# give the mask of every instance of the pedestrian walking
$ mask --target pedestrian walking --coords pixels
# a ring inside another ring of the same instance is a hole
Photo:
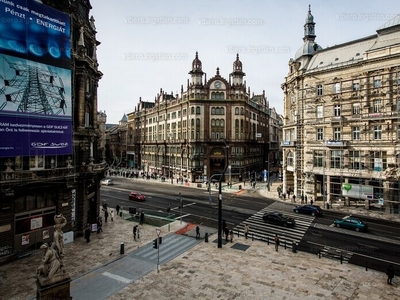
[[[246,222],[244,229],[244,233],[246,240],[248,238],[249,228],[249,226]]]
[[[229,234],[230,236],[230,241],[232,244],[233,240],[234,234],[233,230],[230,230]]]
[[[297,202],[296,201],[296,197],[293,193],[292,200],[293,198],[293,203]]]
[[[140,213],[140,220],[139,224],[142,225],[144,224],[144,221],[145,215],[143,211]]]
[[[116,207],[116,211],[117,217],[119,215],[120,207],[117,203]]]
[[[105,222],[106,224],[107,222],[107,220],[109,215],[108,210],[105,210],[104,214]]]
[[[389,265],[386,272],[387,278],[387,283],[391,285],[392,285],[392,281],[394,277],[394,273],[395,273],[393,265]]]
[[[103,232],[102,227],[102,220],[101,216],[99,216],[97,222],[97,233]]]
[[[87,243],[90,242],[90,238],[91,232],[90,224],[87,224],[84,232],[84,237]]]
[[[141,228],[137,227],[137,237],[139,241],[140,239],[140,229]]]
[[[225,240],[228,241],[229,234],[229,230],[228,227],[225,227],[224,231],[226,238]]]
[[[310,200],[310,204],[313,205],[313,202],[314,204],[312,197]]]
[[[114,210],[111,210],[110,214],[111,220],[111,222],[113,222],[114,216]]]
[[[197,224],[196,229],[196,239],[200,239],[200,228]]]
[[[304,196],[305,202],[306,205],[307,203],[307,195]]]
[[[304,196],[305,195],[301,194],[301,204],[305,203],[304,202]]]
[[[136,241],[136,237],[137,233],[138,225],[134,225],[133,229],[133,233],[134,241]]]
[[[278,235],[276,234],[274,239],[275,245],[275,249],[277,252],[279,247],[280,241]]]

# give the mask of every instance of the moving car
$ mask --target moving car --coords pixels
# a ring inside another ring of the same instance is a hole
[[[146,197],[142,193],[138,192],[131,192],[129,195],[129,200],[138,201],[145,201]]]
[[[322,216],[322,209],[319,207],[321,206],[313,205],[299,205],[301,206],[297,206],[293,209],[295,213],[298,213],[309,214],[313,216]]]
[[[272,212],[268,213],[265,213],[262,218],[263,218],[264,221],[269,223],[272,224],[280,225],[286,227],[294,227],[295,225],[295,221],[294,219],[283,215],[283,214],[276,212]]]
[[[368,225],[357,218],[350,216],[345,216],[344,218],[335,220],[334,222],[334,226],[340,228],[353,229],[357,231],[361,231],[366,232],[368,229]]]
[[[101,185],[113,185],[113,180],[111,179],[105,179],[101,180]]]

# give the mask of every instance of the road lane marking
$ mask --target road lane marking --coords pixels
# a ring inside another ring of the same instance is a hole
[[[118,281],[124,283],[128,284],[132,282],[133,281],[129,279],[118,275],[113,274],[108,272],[105,272],[101,274],[103,275],[110,278]]]

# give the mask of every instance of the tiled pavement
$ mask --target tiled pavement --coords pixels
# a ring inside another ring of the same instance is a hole
[[[277,253],[273,246],[262,242],[235,236],[233,243],[224,244],[222,249],[217,248],[216,235],[210,235],[209,242],[202,241],[174,259],[160,266],[159,273],[156,266],[142,277],[130,283],[110,296],[99,297],[99,299],[306,299],[399,299],[399,281],[395,277],[393,286],[386,285],[386,274],[348,264],[342,264],[338,261],[302,252],[293,253],[289,248],[285,250],[282,246]],[[91,243],[86,243],[82,237],[66,245],[65,265],[72,279],[71,290],[78,281],[106,265],[119,260],[152,241],[156,235],[154,226],[144,225],[141,231],[141,241],[132,241],[132,222],[117,218],[112,222],[105,224],[103,234],[92,234]],[[0,266],[0,299],[34,299],[36,291],[35,280],[35,271],[40,263],[40,253]],[[187,225],[183,222],[176,221],[170,227],[172,233]],[[168,226],[163,226],[161,235],[168,235]],[[124,242],[124,254],[120,255],[121,243]],[[202,235],[206,230],[212,233],[212,229],[201,228]],[[80,295],[75,295],[74,299],[80,299]]]

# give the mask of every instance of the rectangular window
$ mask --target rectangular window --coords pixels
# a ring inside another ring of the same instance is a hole
[[[331,161],[330,159],[331,165],[330,163],[331,168],[334,168],[339,169],[343,167],[343,150],[332,150],[331,153]]]
[[[359,103],[355,103],[357,104],[353,104],[352,109],[352,111],[353,115],[357,115],[361,114],[361,107]]]
[[[369,155],[370,159],[369,166],[371,170],[378,172],[380,172],[386,169],[387,167],[387,155],[386,151],[371,151]]]
[[[378,126],[374,126],[374,139],[377,140],[381,140],[382,138],[382,125],[376,125]]]
[[[375,77],[373,82],[373,86],[374,88],[378,88],[382,86],[382,81],[380,77]]]
[[[334,104],[334,116],[337,117],[341,115],[341,106],[340,104],[336,104],[335,106]]]
[[[352,127],[352,139],[355,140],[360,140],[360,135],[361,131],[359,126],[356,126]]]
[[[349,151],[349,169],[358,170],[362,169],[362,165],[361,160],[363,155],[363,151]]]
[[[317,118],[323,118],[323,106],[317,106],[316,115]]]
[[[336,93],[341,93],[341,83],[339,82],[340,83],[335,83],[334,85],[334,89],[333,92]]]
[[[30,157],[29,166],[30,170],[39,169],[44,169],[44,157],[42,156],[32,156]]]
[[[319,141],[323,141],[323,128],[317,128],[317,140]]]
[[[360,90],[360,86],[359,82],[354,81],[352,84],[352,90],[355,91],[359,91]]]
[[[338,141],[341,140],[341,128],[339,127],[335,127],[334,130],[333,134],[334,140]]]
[[[320,84],[318,85],[317,86],[317,96],[322,96],[323,94],[323,88],[321,84]]]
[[[382,100],[380,99],[376,100],[374,100],[373,103],[373,112],[375,113],[382,112]]]
[[[314,153],[314,167],[324,167],[325,151],[321,150],[315,150]]]

